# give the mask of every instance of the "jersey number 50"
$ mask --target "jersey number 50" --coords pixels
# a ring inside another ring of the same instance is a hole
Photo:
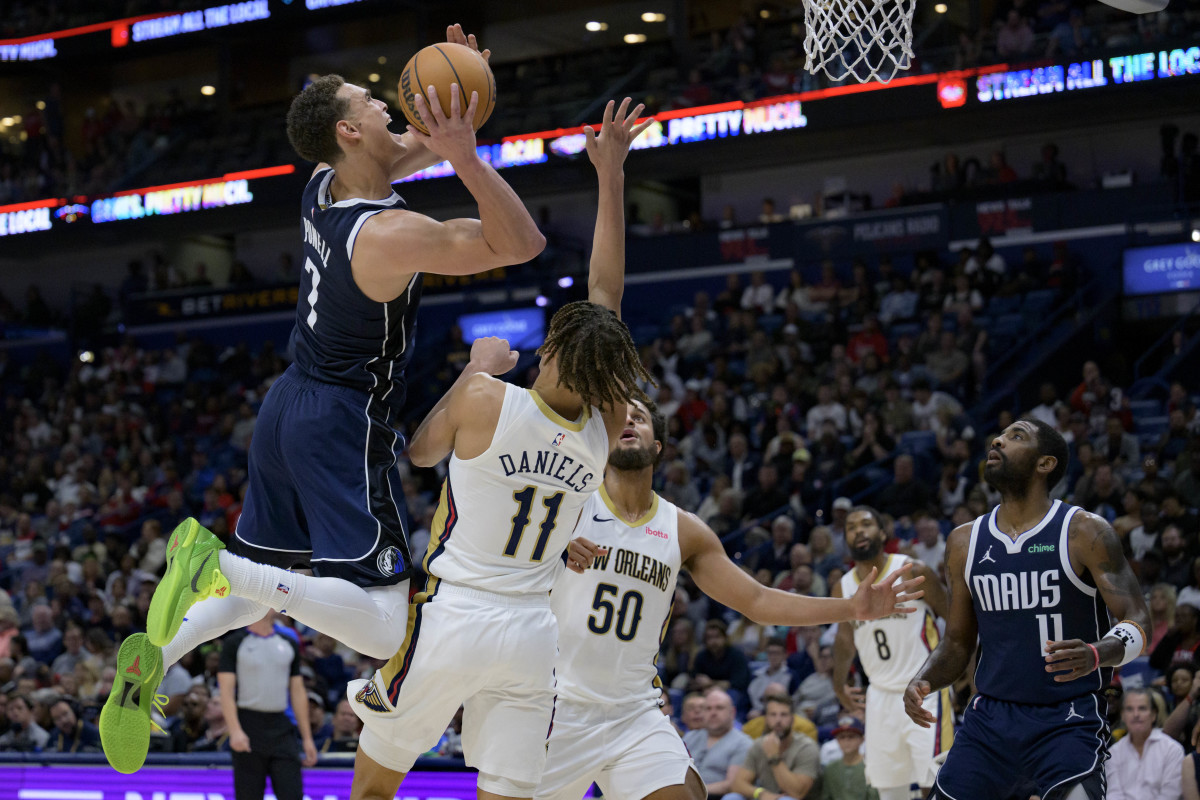
[[[603,612],[603,618],[598,620],[595,614],[589,616],[588,627],[591,632],[604,636],[613,626],[614,614],[616,618],[615,634],[620,641],[632,641],[636,635],[642,612],[643,596],[635,590],[628,591],[621,599],[619,610],[606,596],[610,594],[615,598],[620,589],[616,585],[601,583],[597,587],[593,603],[593,609]]]

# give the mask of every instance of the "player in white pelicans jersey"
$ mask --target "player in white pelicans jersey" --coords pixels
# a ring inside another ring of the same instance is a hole
[[[679,569],[686,568],[702,591],[762,624],[809,625],[907,612],[896,604],[922,596],[915,588],[921,579],[865,585],[850,599],[812,598],[763,587],[729,560],[718,537],[694,515],[680,510],[652,492],[652,476],[666,433],[665,420],[650,403],[630,402],[624,430],[608,462],[603,488],[586,502],[577,532],[606,549],[581,576],[561,574],[550,597],[559,624],[559,655],[555,666],[558,696],[554,723],[548,744],[548,762],[535,800],[579,800],[593,781],[598,784],[607,800],[704,800],[707,792],[679,736],[660,709],[660,690],[655,663],[671,610]]]
[[[424,563],[428,583],[410,606],[407,637],[397,654],[367,682],[352,682],[347,692],[354,710],[364,720],[351,797],[392,798],[418,756],[435,745],[460,705],[464,707],[462,739],[465,761],[478,770],[479,799],[531,798],[545,764],[547,733],[552,723],[557,626],[549,605],[549,591],[563,567],[562,556],[578,571],[589,564],[597,549],[583,539],[566,546],[586,498],[599,488],[607,458],[625,423],[628,398],[642,394],[637,382],[649,379],[619,313],[624,281],[623,163],[632,140],[653,121],[637,122],[642,105],[630,112],[627,97],[614,118],[614,103],[608,104],[599,136],[587,128],[587,150],[600,182],[595,244],[589,270],[588,301],[566,304],[551,319],[540,355],[540,373],[529,391],[495,380],[480,364],[506,359],[511,369],[518,357],[502,339],[479,340],[473,345],[471,364],[415,431],[408,454],[415,465],[429,468],[452,456]]]
[[[831,591],[832,597],[851,596],[870,572],[886,576],[901,566],[911,563],[913,575],[925,576],[925,598],[913,604],[917,612],[839,625],[834,646],[833,684],[840,700],[847,709],[865,709],[865,766],[868,783],[880,793],[880,800],[909,800],[911,784],[917,783],[925,794],[932,787],[940,759],[952,743],[954,715],[948,688],[926,698],[926,706],[939,721],[928,729],[919,727],[908,718],[904,708],[904,693],[909,681],[940,641],[936,618],[945,616],[947,606],[946,593],[936,574],[926,564],[903,555],[883,552],[887,536],[880,526],[878,512],[867,506],[857,506],[846,516],[845,531],[847,546],[856,564]],[[856,653],[870,682],[865,694],[861,689],[846,685],[850,666]]]

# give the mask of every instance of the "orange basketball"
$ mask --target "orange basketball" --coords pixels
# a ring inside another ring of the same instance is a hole
[[[434,85],[443,112],[449,117],[451,109],[451,83],[457,83],[461,91],[461,109],[464,113],[473,91],[478,93],[478,101],[473,126],[477,131],[490,116],[495,106],[496,88],[494,76],[488,64],[478,52],[464,45],[449,43],[440,43],[423,48],[410,59],[402,72],[398,91],[402,110],[410,125],[424,133],[428,133],[417,112],[414,103],[414,93],[427,94],[427,86]]]

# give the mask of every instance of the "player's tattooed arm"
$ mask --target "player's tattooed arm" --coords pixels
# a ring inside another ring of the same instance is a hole
[[[976,647],[978,626],[965,575],[966,559],[970,543],[971,524],[957,527],[949,536],[946,549],[947,572],[950,583],[949,610],[946,617],[946,631],[941,641],[906,689],[904,699],[906,712],[916,724],[926,728],[936,723],[936,717],[923,707],[924,697],[949,685],[959,678],[967,667]]]
[[[1126,559],[1121,541],[1107,521],[1091,512],[1078,511],[1071,520],[1068,542],[1071,567],[1078,576],[1090,575],[1112,616],[1118,620],[1128,620],[1140,626],[1143,632],[1151,629],[1149,613],[1138,581]],[[1097,642],[1087,643],[1080,640],[1055,641],[1047,644],[1046,671],[1056,673],[1055,682],[1065,682],[1091,674],[1097,667],[1118,666],[1125,658],[1125,643],[1114,636],[1106,636]]]

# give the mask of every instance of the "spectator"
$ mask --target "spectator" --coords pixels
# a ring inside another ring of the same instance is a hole
[[[1091,476],[1084,475],[1077,483],[1075,489],[1075,497],[1078,504],[1085,509],[1114,521],[1125,513],[1123,496],[1125,493],[1123,481],[1116,475],[1108,463],[1097,463]],[[1152,513],[1157,517],[1157,504],[1149,503],[1152,508]]]
[[[204,720],[205,726],[203,736],[190,744],[190,752],[230,752],[229,744],[230,732],[225,719],[221,704],[221,697],[215,694],[208,697],[205,705]]]
[[[674,688],[684,688],[684,686],[675,686],[679,679],[688,680],[694,668],[695,659],[699,652],[696,639],[694,623],[688,617],[676,617],[671,625],[666,645],[658,660],[657,668],[662,681],[668,686]]]
[[[772,308],[775,295],[774,289],[766,280],[765,274],[761,271],[756,271],[751,274],[751,281],[742,294],[740,305],[742,309],[760,314],[769,313]]]
[[[848,417],[846,408],[839,402],[835,398],[833,386],[826,383],[819,386],[817,392],[817,403],[810,408],[806,416],[806,428],[808,437],[816,438],[820,433],[822,425],[827,420],[833,422],[839,436],[848,430]]]
[[[1160,494],[1162,516],[1165,523],[1177,526],[1190,550],[1195,551],[1200,535],[1200,517],[1194,509],[1190,509],[1184,505],[1179,496],[1172,488]]]
[[[1096,455],[1110,463],[1117,472],[1127,479],[1141,462],[1139,445],[1136,437],[1125,431],[1121,418],[1114,415],[1107,418],[1105,435],[1096,438],[1093,443]]]
[[[1176,603],[1176,588],[1170,584],[1160,583],[1154,585],[1150,591],[1148,605],[1151,617],[1150,641],[1147,646],[1147,650],[1152,652],[1169,630],[1174,626]],[[1200,582],[1200,570],[1195,563],[1193,569],[1193,585]],[[1200,604],[1200,589],[1194,586],[1193,591],[1196,597],[1190,602],[1194,605]]]
[[[1175,626],[1163,636],[1158,645],[1150,654],[1150,666],[1160,672],[1173,663],[1184,663],[1197,664],[1196,652],[1200,645],[1200,633],[1197,629],[1197,624],[1200,613],[1196,607],[1185,603],[1178,603],[1175,609]]]
[[[10,694],[8,698],[6,712],[9,725],[7,732],[0,736],[0,751],[31,752],[39,752],[45,749],[49,743],[50,734],[34,721],[33,705],[28,696],[21,694]]]
[[[362,723],[350,705],[349,701],[344,698],[338,702],[333,719],[331,736],[318,748],[320,753],[357,753],[362,726]]]
[[[1192,562],[1190,579],[1186,586],[1176,594],[1174,585],[1165,583],[1155,585],[1165,587],[1171,590],[1170,594],[1171,624],[1174,625],[1174,610],[1178,604],[1189,604],[1200,609],[1200,556]]]
[[[743,698],[750,684],[749,665],[741,649],[729,647],[726,624],[719,620],[711,620],[706,624],[704,638],[705,648],[697,654],[694,665],[694,675],[705,676],[711,683],[719,688],[736,690]]]
[[[680,720],[685,733],[705,729],[707,716],[706,698],[702,693],[694,692],[684,697],[680,714]]]
[[[939,389],[956,392],[960,391],[971,361],[966,354],[958,349],[955,334],[949,331],[942,331],[939,350],[927,356],[926,363],[927,370]]]
[[[1028,412],[1028,416],[1041,421],[1053,427],[1058,427],[1058,410],[1066,406],[1058,398],[1055,385],[1050,382],[1044,382],[1040,388],[1039,397],[1041,402]]]
[[[1193,558],[1186,552],[1183,535],[1179,527],[1173,524],[1168,524],[1162,529],[1160,547],[1163,557],[1162,570],[1159,577],[1161,581],[1173,585],[1176,589],[1181,590],[1193,581]]]
[[[733,702],[727,692],[714,688],[705,693],[706,717],[703,729],[691,729],[684,737],[684,742],[706,787],[710,797],[719,797],[731,791],[734,779],[741,767],[752,744],[750,737],[734,726],[735,711]]]
[[[195,743],[205,738],[207,730],[207,711],[211,695],[206,686],[202,684],[192,687],[183,700],[180,713],[168,729],[171,740],[173,752],[191,752]]]
[[[1002,59],[1019,59],[1028,55],[1032,50],[1034,43],[1034,33],[1027,19],[1014,9],[1009,11],[1005,22],[998,32],[996,38],[996,47],[997,55]]]
[[[1124,691],[1121,717],[1128,733],[1112,747],[1105,771],[1107,779],[1109,800],[1178,800],[1182,795],[1181,783],[1184,754],[1183,747],[1160,730],[1156,723],[1156,712],[1150,689],[1130,688]]]
[[[806,736],[795,736],[792,729],[793,711],[791,699],[786,694],[768,696],[766,703],[766,724],[770,732],[754,742],[748,751],[744,762],[732,781],[733,799],[778,800],[783,797],[805,800],[815,786],[820,774],[819,750],[815,742]]]
[[[889,352],[887,339],[880,331],[877,317],[870,313],[865,316],[862,329],[851,337],[847,345],[846,351],[851,363],[858,364],[869,354],[873,354],[882,362],[887,362]]]
[[[764,704],[767,687],[777,682],[786,687],[791,683],[792,675],[786,664],[786,643],[783,638],[773,637],[766,642],[766,663],[762,671],[757,674],[750,683],[748,690],[751,708],[750,717],[757,717],[764,713]]]
[[[64,651],[53,660],[51,667],[51,674],[58,676],[74,673],[76,664],[88,658],[88,654],[83,649],[84,637],[83,630],[78,624],[68,623],[62,637]]]
[[[1129,544],[1135,561],[1141,561],[1149,551],[1158,549],[1162,519],[1159,513],[1157,503],[1147,500],[1142,503],[1142,524],[1131,531],[1129,537]]]
[[[788,503],[788,496],[779,483],[777,468],[771,464],[764,464],[759,467],[758,474],[758,485],[747,495],[743,504],[743,519],[747,522],[755,521],[780,509]]]
[[[969,257],[965,264],[964,271],[981,290],[985,294],[989,295],[999,286],[1003,284],[1007,271],[1007,265],[1005,260],[1000,254],[996,253],[988,237],[982,237],[974,254]]]
[[[774,199],[770,197],[765,197],[762,201],[760,214],[758,220],[762,224],[771,224],[784,221],[785,217],[777,211]],[[763,273],[753,273],[760,276]],[[753,284],[753,274],[752,276],[752,286]]]
[[[929,381],[923,378],[919,378],[913,382],[912,389],[913,396],[911,405],[914,427],[921,430],[931,430],[937,432],[945,432],[949,427],[949,422],[963,413],[963,407],[955,398],[945,392],[932,389]]]
[[[916,317],[919,294],[911,288],[907,280],[903,276],[897,275],[892,277],[889,291],[881,299],[879,315],[879,320],[886,325],[898,322],[906,322]]]
[[[752,570],[756,571],[766,569],[774,576],[791,569],[791,552],[795,539],[795,524],[791,518],[786,515],[779,515],[771,522],[771,541],[764,543],[748,554],[746,561]]]
[[[914,474],[914,462],[912,456],[905,454],[897,457],[894,463],[894,471],[893,482],[886,487],[875,496],[875,505],[881,512],[889,515],[896,519],[911,517],[918,511],[926,512],[930,510],[933,496],[928,485]]]
[[[930,567],[935,573],[939,572],[945,556],[945,540],[941,533],[940,527],[936,519],[930,516],[926,516],[919,519],[916,524],[917,537],[911,547],[912,556]]]
[[[814,569],[812,552],[808,546],[798,542],[790,550],[790,567],[788,571],[777,578],[775,585],[779,590],[810,596],[824,596],[828,595],[826,582]]]
[[[54,625],[54,615],[49,605],[43,603],[34,606],[31,613],[31,627],[25,630],[23,634],[28,645],[29,655],[43,664],[51,664],[62,651],[62,634]]]
[[[942,310],[947,313],[957,314],[964,310],[971,312],[978,312],[983,309],[984,304],[982,295],[978,289],[972,287],[970,283],[970,276],[960,273],[954,277],[952,290],[946,294],[943,303]]]
[[[877,789],[867,785],[863,755],[861,751],[864,739],[864,727],[862,722],[853,716],[843,716],[838,721],[838,726],[832,730],[831,736],[836,740],[842,756],[825,766],[822,777],[821,800],[879,800]]]
[[[816,671],[804,678],[801,682],[794,696],[795,703],[800,712],[819,726],[828,724],[836,719],[840,706],[835,694],[832,681],[833,659],[830,645],[823,645],[819,647],[816,665]]]
[[[65,697],[53,703],[50,708],[50,714],[54,726],[45,749],[50,752],[67,753],[97,753],[102,751],[98,728],[79,719],[74,704]]]

